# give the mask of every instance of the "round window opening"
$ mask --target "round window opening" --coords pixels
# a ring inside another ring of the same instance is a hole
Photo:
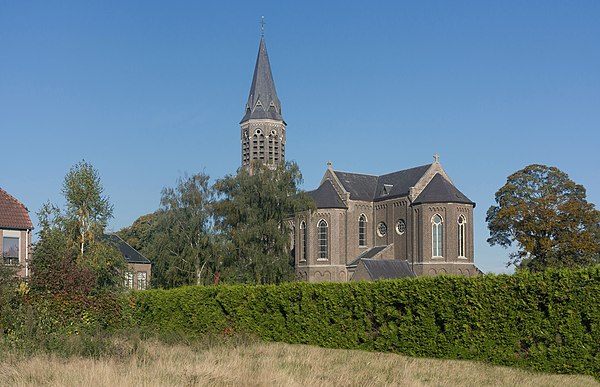
[[[277,132],[275,130],[271,130],[270,134],[272,135],[270,136],[276,136]]]
[[[401,219],[397,221],[396,226],[396,230],[397,234],[402,235],[405,233],[406,229],[406,225],[404,220]]]
[[[380,222],[377,227],[377,233],[379,237],[384,237],[387,233],[387,227],[385,223],[384,222]]]

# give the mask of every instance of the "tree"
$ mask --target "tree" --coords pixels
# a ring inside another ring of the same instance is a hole
[[[288,162],[275,168],[258,163],[252,165],[252,174],[245,168],[239,169],[237,176],[228,176],[216,182],[215,187],[222,199],[216,203],[216,225],[226,241],[224,265],[230,270],[223,275],[235,281],[255,283],[275,283],[292,279],[294,275],[293,263],[290,259],[290,229],[288,221],[295,213],[315,207],[311,198],[297,189],[303,178],[294,162]]]
[[[38,213],[40,227],[38,240],[33,248],[31,286],[34,290],[58,293],[88,293],[93,290],[100,291],[120,289],[123,285],[122,274],[126,265],[121,253],[111,246],[103,242],[102,238],[108,221],[112,216],[112,207],[107,197],[102,195],[103,191],[98,172],[88,162],[82,161],[71,168],[65,177],[62,192],[66,202],[66,209],[63,213],[59,207],[51,203],[45,203]]]
[[[537,164],[533,164],[509,176],[506,183],[495,195],[496,206],[489,207],[486,219],[490,233],[489,244],[509,247],[513,242],[517,241],[517,251],[510,254],[507,266],[512,265],[534,271],[540,271],[550,267],[566,267],[570,268],[589,266],[599,263],[600,243],[600,212],[594,208],[593,204],[587,202],[585,188],[569,179],[568,175],[556,168]]]
[[[71,168],[64,179],[62,192],[66,200],[66,211],[65,216],[71,228],[75,230],[78,236],[79,249],[81,258],[84,256],[85,249],[95,242],[94,236],[102,235],[107,224],[113,215],[113,207],[110,203],[108,197],[103,195],[104,190],[100,180],[100,176],[90,163],[82,160]]]
[[[152,234],[151,232],[156,221],[157,217],[157,212],[146,214],[141,216],[134,221],[131,226],[123,228],[116,233],[131,246],[135,249],[143,253],[142,250],[147,248],[149,242]]]
[[[153,262],[153,286],[168,288],[186,285],[212,283],[214,274],[217,269],[217,262],[212,229],[212,209],[214,194],[209,182],[209,176],[202,172],[191,176],[178,179],[176,187],[169,187],[162,190],[160,209],[154,213],[139,218],[128,228],[120,232],[127,240],[131,240],[142,253]]]

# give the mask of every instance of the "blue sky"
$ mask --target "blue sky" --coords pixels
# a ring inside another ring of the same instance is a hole
[[[286,157],[300,164],[306,190],[316,188],[330,159],[337,170],[378,174],[430,163],[434,152],[458,188],[477,204],[474,224],[476,264],[484,271],[504,272],[507,250],[488,247],[485,214],[509,174],[533,162],[557,166],[587,188],[589,201],[600,204],[600,174],[597,168],[600,116],[600,1],[473,1],[289,2],[105,1],[0,1],[0,126],[3,166],[0,170],[0,186],[23,202],[34,214],[47,199],[62,205],[60,191],[63,177],[72,165],[84,158],[98,169],[116,212],[109,228],[117,230],[158,208],[161,188],[174,185],[179,175],[204,171],[215,179],[235,172],[240,163],[239,121],[247,98],[260,37],[260,17],[266,16],[265,36],[277,89],[288,126]]]

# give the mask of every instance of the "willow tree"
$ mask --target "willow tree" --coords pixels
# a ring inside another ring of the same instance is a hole
[[[509,176],[505,185],[498,190],[495,195],[496,205],[489,208],[486,219],[490,233],[489,244],[507,247],[516,242],[517,251],[510,254],[507,265],[513,265],[533,271],[540,271],[550,267],[566,267],[570,268],[590,266],[600,262],[600,212],[586,200],[586,192],[585,188],[569,179],[568,175],[555,167],[533,164]]]

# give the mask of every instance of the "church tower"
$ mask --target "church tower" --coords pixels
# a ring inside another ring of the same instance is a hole
[[[281,105],[277,95],[268,57],[263,30],[260,42],[253,78],[247,103],[245,109],[245,114],[240,123],[241,128],[242,162],[242,167],[249,167],[251,162],[258,161],[274,166],[285,162],[286,124],[282,116]]]

